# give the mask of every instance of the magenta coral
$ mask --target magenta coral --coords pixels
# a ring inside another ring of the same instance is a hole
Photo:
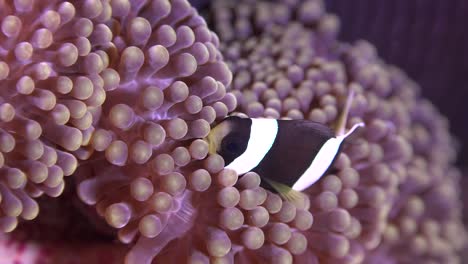
[[[220,38],[209,30],[204,20],[186,0],[110,1],[89,0],[72,2],[20,0],[0,3],[1,33],[0,94],[0,229],[14,234],[0,236],[0,254],[20,263],[64,263],[78,260],[88,263],[231,263],[325,263],[438,262],[454,262],[465,241],[457,190],[458,172],[452,165],[455,155],[446,122],[432,106],[419,95],[417,85],[396,69],[381,62],[370,44],[363,42],[351,45],[336,41],[339,24],[338,17],[326,13],[321,2],[315,0],[274,2],[216,1],[211,12],[213,28]],[[364,120],[367,128],[345,148],[330,173],[306,191],[310,200],[304,208],[299,208],[260,187],[260,176],[251,172],[239,178],[235,172],[224,169],[224,160],[218,155],[209,155],[207,142],[201,139],[208,134],[213,123],[235,110],[251,117],[309,119],[333,126],[342,108],[349,89],[357,91],[348,126]],[[53,231],[57,238],[45,240],[42,228]],[[24,222],[15,230],[19,218],[31,220],[37,217],[36,222]],[[77,237],[86,237],[86,245],[74,244]],[[57,242],[65,238],[73,243],[69,246]],[[117,238],[119,243],[108,242],[105,237]]]

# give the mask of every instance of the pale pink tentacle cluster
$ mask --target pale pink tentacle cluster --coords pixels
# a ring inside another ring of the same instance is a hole
[[[225,86],[230,83],[231,73],[220,59],[217,37],[207,28],[205,22],[185,0],[167,1],[90,1],[71,2],[15,1],[11,3],[1,2],[2,38],[1,150],[2,200],[1,220],[3,231],[11,231],[16,227],[18,215],[27,220],[37,217],[39,206],[33,198],[45,193],[51,196],[59,196],[64,187],[63,176],[74,174],[78,185],[78,195],[86,204],[93,205],[110,226],[118,228],[120,240],[128,244],[136,237],[154,238],[167,239],[167,243],[184,233],[183,229],[176,236],[166,225],[178,226],[172,216],[174,212],[190,210],[191,199],[190,190],[204,190],[209,187],[211,178],[206,175],[197,175],[189,179],[179,170],[194,161],[204,159],[207,154],[207,142],[192,139],[205,137],[210,129],[210,124],[218,117],[224,116],[236,106],[235,98],[226,92]],[[214,157],[206,161],[208,168],[222,169],[222,158]],[[130,254],[129,259],[136,256],[151,259],[152,255],[144,253]],[[182,218],[181,222],[190,228],[194,219]],[[80,170],[75,172],[78,160],[82,160]],[[186,217],[191,217],[192,211],[187,211]],[[143,249],[136,246],[134,252]]]
[[[363,41],[352,45],[340,43],[336,38],[340,24],[337,17],[325,12],[322,0],[296,1],[287,1],[246,1],[218,1],[212,4],[211,24],[221,39],[221,50],[234,75],[232,87],[240,105],[236,110],[253,117],[304,119],[334,125],[343,108],[349,89],[356,91],[348,127],[361,121],[367,124],[361,135],[350,140],[332,170],[306,192],[310,198],[313,223],[309,230],[299,231],[289,221],[277,221],[289,224],[289,233],[298,233],[305,237],[307,246],[305,250],[295,251],[288,240],[264,242],[270,252],[283,252],[284,259],[280,261],[275,253],[264,255],[251,251],[239,251],[237,258],[246,262],[311,263],[407,263],[420,262],[455,263],[467,239],[461,218],[458,184],[459,173],[453,166],[455,156],[454,145],[448,131],[447,121],[419,93],[419,87],[399,70],[382,62],[371,45]]]

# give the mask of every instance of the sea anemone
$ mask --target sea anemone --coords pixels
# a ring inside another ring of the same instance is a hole
[[[35,199],[43,194],[55,197],[61,194],[65,186],[63,176],[74,175],[69,188],[77,187],[77,194],[83,203],[93,205],[110,226],[119,229],[118,238],[128,244],[141,235],[140,241],[132,252],[140,250],[145,238],[158,243],[167,237],[167,243],[191,227],[193,219],[187,219],[186,225],[179,233],[170,231],[179,226],[171,215],[180,209],[189,210],[192,191],[203,191],[210,186],[211,176],[207,173],[223,169],[220,157],[209,157],[197,171],[181,169],[207,156],[207,144],[203,141],[190,139],[206,137],[210,129],[210,124],[218,117],[224,116],[235,108],[235,98],[226,92],[225,86],[230,83],[232,76],[217,50],[218,39],[206,26],[205,22],[187,1],[105,1],[91,0],[74,2],[50,1],[27,1],[1,2],[2,31],[1,78],[1,175],[0,192],[2,197],[0,219],[2,232],[10,232],[15,229],[19,217],[29,221],[37,216],[40,207]],[[95,210],[81,206],[80,210],[96,225],[100,218],[92,214]],[[129,262],[142,263],[131,259],[138,254],[129,253]],[[112,232],[105,228],[101,232]]]
[[[334,171],[308,190],[314,222],[309,230],[300,233],[307,237],[308,246],[305,253],[300,254],[290,251],[296,263],[351,263],[424,262],[449,263],[456,262],[458,252],[464,245],[465,233],[461,220],[461,207],[457,184],[460,174],[453,166],[456,154],[453,142],[448,132],[448,123],[427,100],[420,95],[419,87],[397,68],[386,64],[378,58],[374,47],[362,40],[353,45],[337,42],[339,23],[338,17],[326,13],[321,1],[256,2],[254,6],[251,1],[216,1],[211,12],[211,24],[221,41],[221,50],[234,75],[232,89],[239,102],[237,110],[251,117],[306,119],[333,125],[342,108],[349,88],[358,92],[352,107],[350,125],[363,121],[367,126],[364,133],[348,145],[335,164]],[[254,254],[248,254],[252,262],[259,261]],[[292,227],[291,232],[298,232]]]
[[[215,1],[209,15],[210,24],[219,37],[209,30],[205,21],[186,0],[110,1],[89,0],[76,2],[18,0],[0,3],[1,33],[0,154],[0,226],[7,234],[0,237],[0,256],[19,263],[73,263],[77,253],[82,263],[134,263],[313,263],[454,262],[465,241],[457,185],[459,174],[452,164],[456,154],[448,130],[448,122],[420,95],[418,86],[399,70],[380,61],[373,46],[363,41],[352,45],[337,42],[339,18],[325,12],[322,1],[270,1]],[[303,209],[260,187],[260,177],[255,172],[240,176],[224,167],[224,160],[218,155],[209,155],[205,137],[214,123],[234,111],[253,117],[308,119],[333,126],[351,88],[356,92],[348,126],[363,121],[367,128],[347,145],[330,172],[306,192],[311,203]],[[74,243],[69,246],[57,243],[63,238]],[[82,237],[90,246],[77,242],[76,237]],[[18,219],[33,220],[37,220],[18,224]],[[39,197],[44,194],[57,198]]]

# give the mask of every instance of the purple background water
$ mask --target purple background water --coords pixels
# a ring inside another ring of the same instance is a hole
[[[464,0],[414,0],[410,1],[402,0],[356,0],[352,1],[340,0],[326,0],[328,10],[340,17],[342,25],[340,38],[345,41],[353,41],[364,38],[376,46],[379,54],[386,62],[396,65],[405,70],[407,74],[421,85],[423,94],[436,104],[443,114],[449,118],[452,131],[463,146],[457,163],[466,170],[468,166],[468,122],[466,102],[468,95],[468,2]]]
[[[335,14],[340,18],[341,26],[340,39],[347,42],[353,42],[360,39],[366,40],[376,46],[379,55],[388,63],[396,65],[401,68],[413,79],[421,85],[423,95],[430,99],[450,121],[451,130],[460,142],[460,153],[458,163],[466,172],[468,168],[468,128],[468,110],[465,105],[468,94],[468,1],[462,0],[391,0],[324,0],[328,11]],[[205,12],[210,0],[191,0],[190,2],[202,12]]]

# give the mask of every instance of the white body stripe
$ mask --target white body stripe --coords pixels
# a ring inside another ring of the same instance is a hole
[[[278,124],[277,120],[273,119],[251,119],[252,123],[250,132],[250,136],[246,150],[242,154],[229,164],[226,167],[226,168],[235,170],[239,175],[249,172],[259,164],[268,152],[272,146],[276,138],[278,131]]]
[[[317,154],[311,164],[303,174],[293,186],[292,189],[298,191],[302,191],[309,187],[322,177],[329,167],[337,154],[340,146],[344,139],[354,132],[357,128],[365,125],[362,123],[358,123],[351,128],[346,134],[334,138],[330,138],[322,147]]]

